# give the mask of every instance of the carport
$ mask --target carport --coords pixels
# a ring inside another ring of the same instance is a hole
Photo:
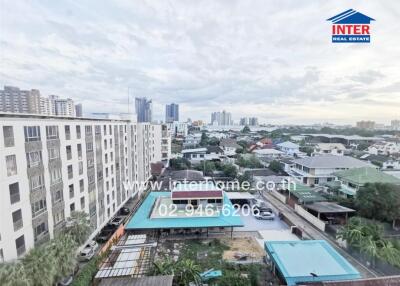
[[[332,202],[316,202],[302,206],[307,209],[311,213],[316,216],[321,220],[326,221],[330,224],[343,224],[347,222],[348,217],[349,213],[354,213],[355,210],[337,204]]]
[[[250,204],[250,202],[255,199],[254,195],[253,195],[248,192],[225,192],[225,193],[232,204],[237,204],[241,206],[242,206],[245,204],[251,205]]]

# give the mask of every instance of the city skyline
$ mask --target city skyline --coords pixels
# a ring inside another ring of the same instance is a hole
[[[102,5],[94,14],[91,8],[94,2],[69,4],[49,3],[8,3],[0,13],[3,20],[0,29],[2,36],[1,51],[0,85],[18,86],[22,89],[39,89],[42,94],[59,94],[83,103],[86,114],[100,110],[115,113],[128,111],[128,88],[132,89],[130,103],[134,97],[146,97],[153,100],[153,120],[163,120],[165,104],[175,102],[180,105],[181,121],[187,118],[208,120],[210,111],[225,109],[235,115],[235,122],[241,117],[258,117],[261,123],[284,124],[300,123],[304,124],[325,122],[354,124],[361,120],[371,120],[387,124],[400,117],[397,107],[400,103],[399,60],[397,49],[399,40],[396,32],[399,28],[394,1],[387,1],[384,6],[372,1],[348,1],[309,3],[274,2],[267,7],[262,1],[228,3],[211,1],[204,2],[199,9],[198,3],[146,3],[121,1]],[[330,24],[326,19],[349,8],[355,8],[377,20],[371,25],[372,43],[364,45],[335,45],[330,42]],[[215,20],[215,10],[219,13]]]

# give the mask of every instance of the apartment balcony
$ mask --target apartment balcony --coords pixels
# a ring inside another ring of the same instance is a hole
[[[5,147],[13,147],[15,145],[14,138],[12,137],[8,137],[10,138],[4,138],[4,143]]]
[[[42,162],[38,162],[38,163],[33,165],[29,165],[27,169],[27,173],[28,177],[31,177],[39,174],[43,174],[44,170],[44,167]]]
[[[30,195],[30,201],[33,202],[42,199],[46,198],[46,190],[45,186],[41,186],[35,189],[31,190]]]
[[[34,242],[35,247],[39,246],[49,241],[50,240],[50,236],[49,231],[45,231],[40,234],[36,236],[35,235]]]
[[[48,149],[51,148],[56,148],[60,146],[60,141],[58,137],[53,138],[47,139],[47,140],[46,144]]]
[[[64,228],[66,224],[66,222],[67,221],[63,220],[54,225],[53,230],[54,231],[54,235],[60,234],[61,232]]]
[[[42,142],[40,141],[31,141],[29,142],[25,142],[25,152],[27,153],[31,152],[40,151],[42,150]]]

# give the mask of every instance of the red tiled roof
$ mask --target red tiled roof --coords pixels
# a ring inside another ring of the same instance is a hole
[[[222,191],[176,191],[172,193],[172,199],[176,199],[193,198],[221,198],[224,196],[223,195]]]

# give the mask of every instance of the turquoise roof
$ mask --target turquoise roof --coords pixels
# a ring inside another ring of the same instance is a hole
[[[329,280],[332,281],[349,280],[361,278],[359,272],[342,256],[328,243],[324,240],[305,240],[303,241],[269,241],[265,242],[265,249],[270,257],[289,286],[294,285],[300,282],[325,281]],[[311,273],[316,274],[314,277]]]
[[[224,193],[224,206],[228,211],[221,211],[219,216],[213,217],[185,217],[179,218],[175,217],[165,218],[149,218],[155,202],[158,197],[170,197],[171,193],[169,192],[150,192],[142,204],[125,227],[126,230],[149,229],[187,228],[194,228],[217,227],[244,226],[239,214],[238,216],[233,214],[234,209],[228,197]]]

